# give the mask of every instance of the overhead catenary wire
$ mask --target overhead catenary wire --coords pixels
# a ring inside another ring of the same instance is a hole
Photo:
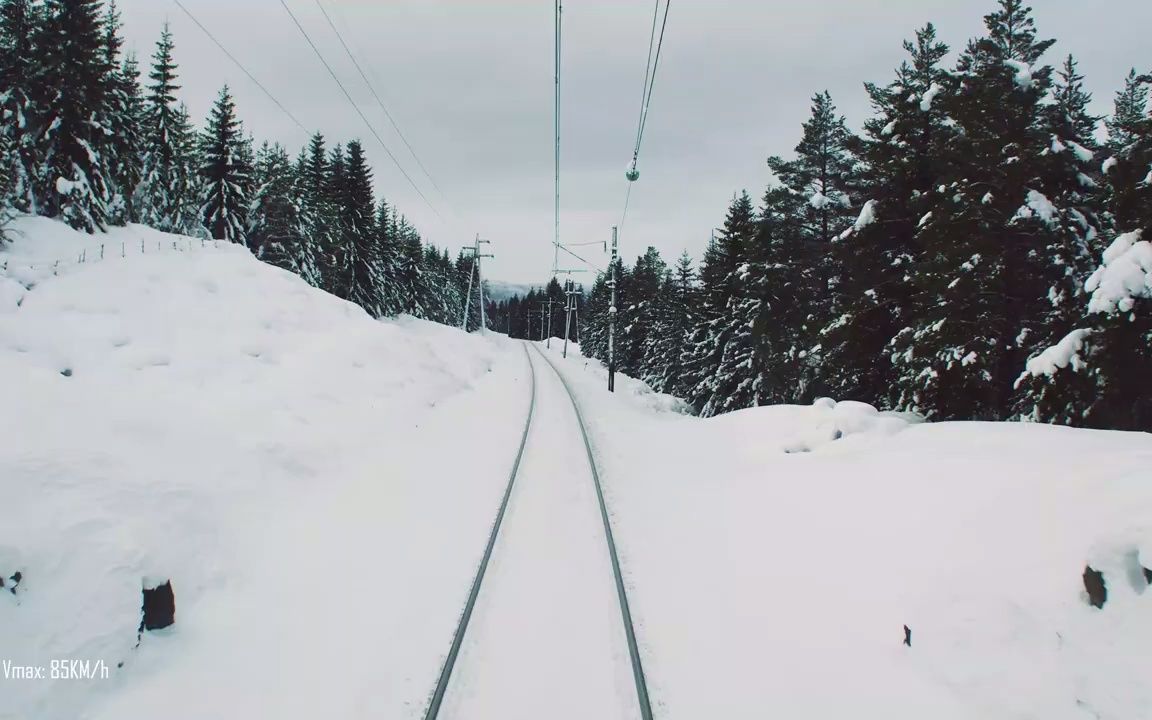
[[[554,21],[554,69],[555,73],[554,104],[554,159],[555,181],[554,228],[554,253],[553,278],[557,273],[559,260],[560,240],[560,173],[561,151],[560,121],[561,103],[561,70],[562,16],[563,8],[560,0],[555,0],[554,5],[555,16]]]
[[[257,86],[296,126],[306,134],[310,132],[249,70],[224,46],[204,24],[200,22],[180,0],[173,0],[176,6],[183,11],[194,24],[201,29],[210,40],[223,52],[225,56],[243,72],[251,82]]]
[[[632,185],[638,177],[637,167],[648,116],[663,44],[671,0],[664,0],[664,9],[663,18],[659,24],[660,28],[658,38],[656,34],[657,20],[660,15],[660,0],[656,0],[654,10],[644,82],[642,89],[641,104],[633,155],[627,176],[629,181],[621,221],[618,227],[623,228],[628,214]]]
[[[292,20],[306,41],[330,75],[354,110],[364,123],[371,134],[384,150],[401,174],[425,204],[430,208],[437,218],[443,221],[443,217],[408,174],[376,130],[371,122],[357,104],[347,89],[291,9],[284,0],[280,0],[281,5]]]
[[[419,157],[411,144],[403,133],[392,115],[385,105],[374,85],[367,76],[364,70],[324,6],[321,0],[315,0],[316,5],[339,40],[342,47],[393,128],[408,150],[416,164],[432,186],[442,198],[446,200],[443,192]]]

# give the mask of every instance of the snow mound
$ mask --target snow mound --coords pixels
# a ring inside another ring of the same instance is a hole
[[[670,718],[851,718],[1006,720],[1148,717],[1152,694],[1146,675],[1152,638],[1152,595],[1142,568],[1152,569],[1152,435],[1138,433],[1088,431],[1030,423],[921,423],[856,404],[824,400],[807,407],[761,407],[707,419],[656,414],[627,396],[611,395],[572,359],[563,367],[585,407],[602,474],[654,703]],[[1089,604],[1084,576],[1088,566],[1101,573],[1108,595],[1102,609]],[[782,453],[783,442],[811,432],[814,452]]]
[[[17,219],[14,246],[0,251],[0,360],[4,389],[0,409],[0,576],[23,575],[15,594],[0,588],[0,647],[13,664],[46,666],[59,657],[102,662],[111,672],[107,681],[1,681],[0,717],[38,720],[236,717],[400,717],[423,702],[436,676],[506,477],[508,460],[527,406],[524,352],[508,343],[409,318],[383,322],[255,258],[245,249],[130,227],[91,237],[46,219]],[[143,588],[170,579],[175,597],[175,625],[139,639]]]
[[[766,406],[742,410],[707,419],[708,424],[724,427],[734,433],[754,436],[785,453],[804,453],[827,449],[833,444],[850,438],[852,442],[839,442],[837,447],[852,447],[859,443],[891,436],[902,431],[910,425],[922,422],[922,418],[913,414],[880,411],[868,404],[852,401],[838,401],[822,397],[809,406],[793,405]]]
[[[1142,232],[1138,230],[1118,236],[1103,254],[1103,263],[1086,282],[1085,289],[1092,294],[1089,304],[1089,312],[1112,314],[1118,312],[1125,313],[1131,311],[1137,299],[1152,297],[1152,242],[1142,239]]]
[[[1055,345],[1044,350],[1036,356],[1027,361],[1026,370],[1022,378],[1029,375],[1035,377],[1043,375],[1048,376],[1053,376],[1060,370],[1070,366],[1075,371],[1079,371],[1084,365],[1083,359],[1079,356],[1085,341],[1093,332],[1089,329],[1077,329],[1067,335]]]

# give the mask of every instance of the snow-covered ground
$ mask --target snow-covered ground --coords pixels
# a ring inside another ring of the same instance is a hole
[[[231,246],[214,247],[131,227],[104,240],[129,243],[128,255],[36,274],[40,281],[27,293],[5,282],[7,296],[23,295],[0,309],[0,573],[24,575],[15,595],[0,590],[0,658],[21,665],[46,665],[61,657],[104,662],[111,668],[110,680],[8,680],[0,675],[0,717],[20,720],[243,717],[416,718],[435,681],[506,479],[527,406],[526,362],[521,348],[411,319],[382,323]],[[75,256],[75,246],[94,242],[47,220],[27,219],[8,259],[10,271],[32,276],[20,263]],[[175,626],[137,641],[143,579],[171,578],[177,609]],[[146,254],[130,252],[144,238]]]
[[[1152,567],[1152,437],[1145,434],[1090,431],[1025,424],[952,423],[919,424],[857,404],[821,401],[814,407],[764,407],[704,420],[655,409],[664,403],[636,381],[617,382],[618,398],[606,394],[603,367],[576,355],[563,366],[585,408],[601,463],[657,717],[672,719],[794,717],[1127,719],[1152,717],[1152,596],[1141,567]],[[1089,606],[1081,577],[1087,564],[1104,573],[1109,598],[1102,610]],[[911,629],[911,647],[904,646],[904,625]]]
[[[94,240],[48,220],[23,218],[15,246],[0,253],[0,578],[22,573],[15,594],[0,589],[0,660],[39,667],[57,659],[103,661],[109,680],[0,680],[0,718],[25,720],[256,717],[420,718],[433,687],[507,480],[528,404],[528,365],[521,344],[406,319],[380,322],[235,248],[130,227]],[[704,421],[684,415],[680,403],[623,377],[609,396],[600,365],[574,354],[560,365],[582,404],[599,458],[657,719],[795,717],[1128,719],[1152,717],[1152,600],[1142,568],[1152,567],[1152,436],[1025,425],[965,423],[930,424],[848,403],[754,409]],[[442,717],[588,719],[635,711],[610,572],[571,411],[551,370],[537,358],[538,408],[523,465]],[[170,578],[176,595],[176,625],[138,638],[142,585]],[[1109,598],[1101,610],[1088,605],[1081,576],[1088,563],[1104,573]]]

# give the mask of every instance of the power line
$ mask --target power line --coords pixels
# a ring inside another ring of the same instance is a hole
[[[417,164],[426,178],[441,197],[446,200],[443,193],[427,169],[421,161],[414,149],[402,132],[394,118],[388,110],[371,82],[329,14],[320,0],[315,0],[317,6],[320,10],[330,27],[336,35],[346,53],[383,112]]]
[[[338,86],[350,104],[368,128],[372,135],[381,146],[403,176],[417,194],[440,220],[443,221],[443,217],[414,182],[382,139],[370,121],[356,103],[346,88],[290,8],[284,0],[280,0],[280,3],[335,82]]]
[[[554,132],[555,139],[554,152],[555,182],[555,204],[554,255],[553,276],[555,277],[558,266],[558,255],[560,247],[560,151],[561,145],[560,128],[561,94],[561,80],[562,4],[560,0],[555,0],[554,6],[555,14],[555,59]]]
[[[629,182],[620,225],[623,229],[629,208],[632,185],[639,176],[637,166],[648,115],[663,43],[671,0],[665,0],[663,19],[660,23],[660,30],[658,40],[656,38],[656,27],[660,9],[660,0],[656,0],[655,4],[644,84],[642,90],[641,105],[633,156],[627,175]],[[653,54],[653,43],[655,39],[655,51]]]
[[[188,9],[180,0],[173,0],[176,5],[190,18],[226,56],[299,128],[306,134],[310,132],[269,90],[230,53],[227,49]]]

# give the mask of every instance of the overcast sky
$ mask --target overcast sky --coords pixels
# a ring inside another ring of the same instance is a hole
[[[322,0],[443,195],[424,177],[351,65],[313,0],[287,0],[396,157],[439,212],[442,220],[418,196],[351,108],[277,0],[182,0],[199,19],[303,123],[333,140],[362,139],[376,172],[377,190],[408,215],[427,240],[455,252],[478,232],[494,244],[486,275],[515,282],[539,282],[551,273],[553,222],[553,3],[548,0]],[[628,221],[621,234],[622,253],[629,261],[653,244],[671,261],[684,249],[698,257],[734,192],[744,187],[758,197],[769,180],[766,156],[791,153],[815,91],[828,89],[852,127],[858,129],[870,110],[862,82],[887,83],[904,56],[900,42],[929,20],[956,52],[982,29],[982,15],[995,7],[995,0],[808,0],[677,0],[673,5]],[[567,0],[564,16],[561,237],[565,243],[604,240],[621,217],[653,8],[652,0]],[[128,46],[147,64],[164,20],[172,22],[184,99],[201,123],[221,84],[233,87],[242,120],[258,140],[280,141],[295,153],[308,138],[168,0],[120,0]],[[1047,59],[1053,63],[1070,51],[1078,57],[1101,115],[1130,67],[1152,70],[1148,41],[1152,3],[1145,0],[1034,0],[1040,36],[1060,39]],[[599,246],[576,250],[600,266],[607,264]]]

